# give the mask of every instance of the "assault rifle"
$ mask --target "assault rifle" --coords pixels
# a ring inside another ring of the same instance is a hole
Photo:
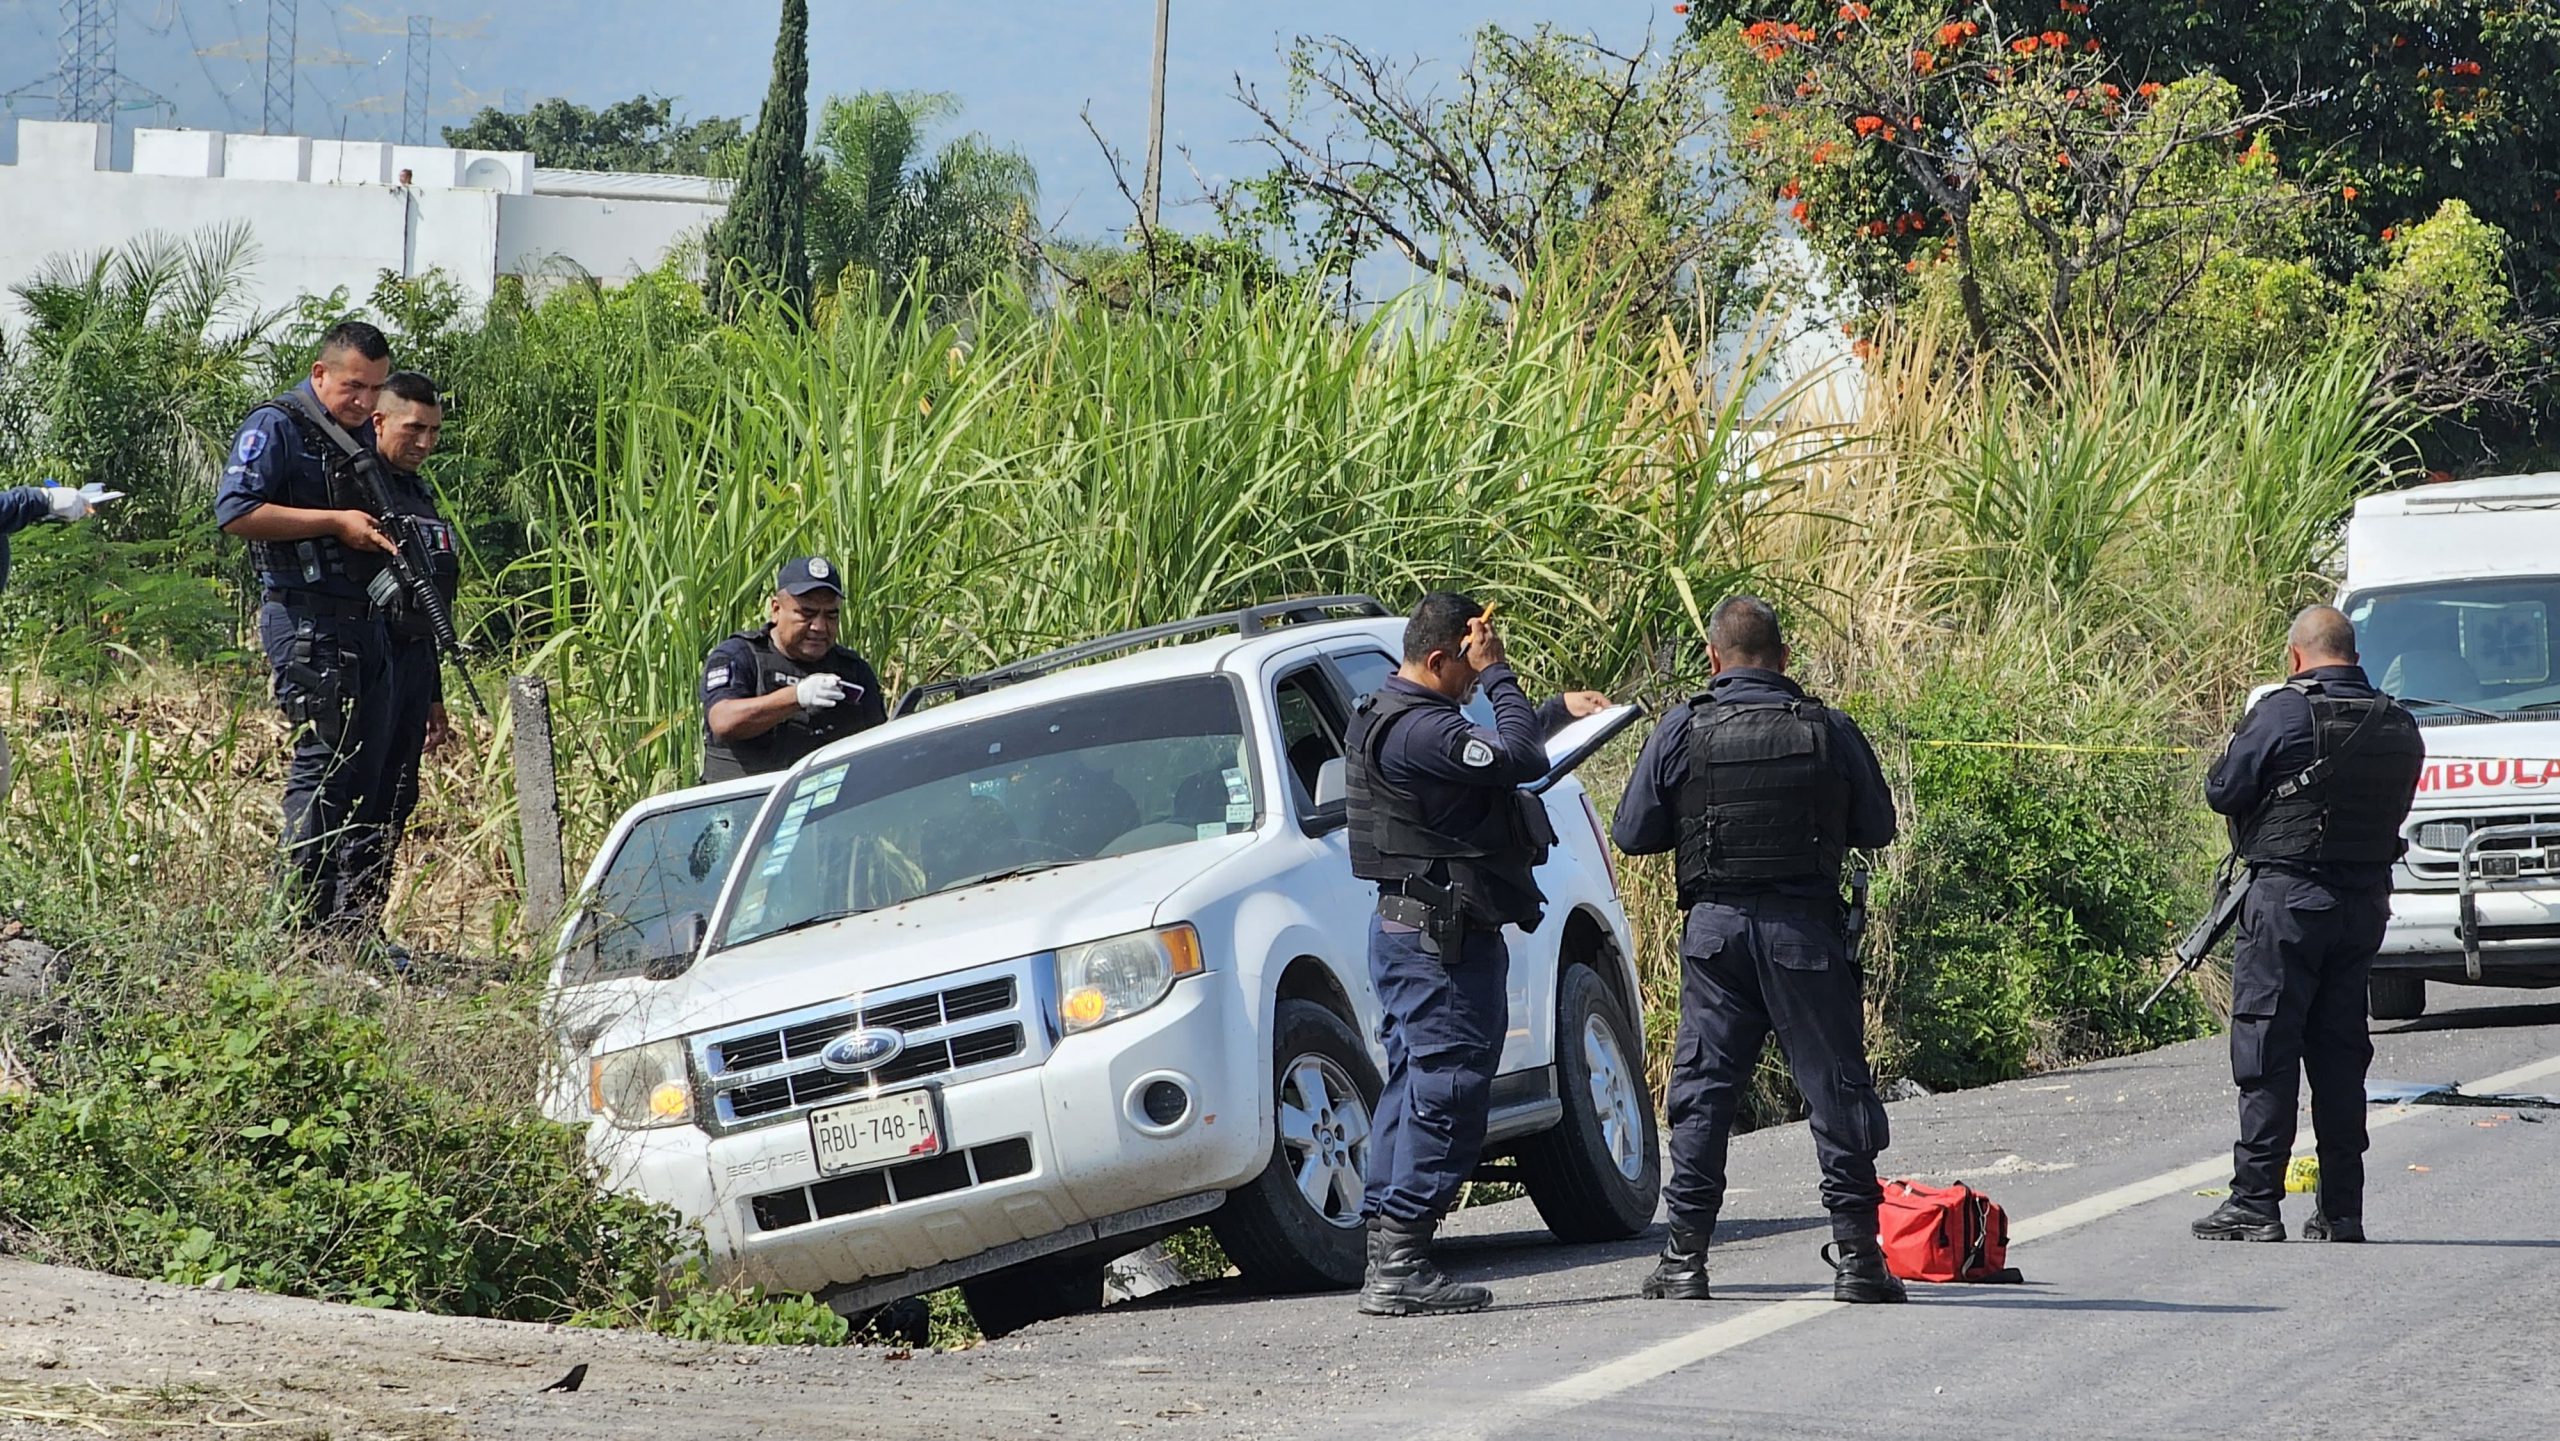
[[[2200,964],[2236,921],[2248,888],[2249,868],[2235,852],[2227,855],[2217,870],[2213,900],[2206,914],[2176,947],[2177,963],[2154,990],[2137,1008],[2137,1014],[2145,1014],[2170,990]]]
[[[1859,962],[1869,918],[1870,869],[1860,862],[1849,873],[1847,879],[1850,896],[1844,924],[1844,933],[1848,958],[1853,966]]]
[[[443,595],[429,576],[420,533],[394,507],[378,456],[349,433],[325,409],[297,390],[287,395],[301,417],[312,424],[341,455],[344,471],[355,480],[359,502],[382,522],[395,547],[385,558],[385,572],[397,595],[426,619],[439,653],[452,661],[465,693],[482,719],[493,719],[465,666],[469,655]],[[387,598],[377,594],[378,604]]]

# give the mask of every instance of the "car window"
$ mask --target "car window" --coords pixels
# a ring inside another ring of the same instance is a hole
[[[652,815],[635,824],[596,883],[563,966],[564,986],[680,971],[698,945],[724,880],[766,794],[759,791]]]
[[[1222,677],[1202,677],[1070,697],[975,721],[923,728],[800,775],[749,851],[739,895],[719,942],[728,947],[814,920],[881,909],[1029,868],[1046,868],[1198,841],[1251,829],[1260,813],[1235,688]]]
[[[1284,676],[1275,687],[1275,701],[1284,763],[1297,788],[1301,807],[1308,804],[1315,792],[1318,776],[1324,763],[1343,756],[1342,734],[1329,682],[1320,667],[1310,665]]]
[[[1354,702],[1374,694],[1397,669],[1397,663],[1383,650],[1354,650],[1336,655],[1335,660]]]
[[[1382,650],[1360,649],[1339,654],[1334,659],[1355,704],[1376,692],[1398,668],[1398,663]],[[1490,703],[1479,690],[1463,705],[1462,710],[1471,723],[1487,730],[1496,730],[1496,717]]]

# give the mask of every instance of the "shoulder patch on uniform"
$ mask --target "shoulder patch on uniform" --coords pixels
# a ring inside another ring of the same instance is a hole
[[[1494,749],[1480,738],[1469,737],[1462,748],[1460,759],[1464,765],[1475,768],[1491,766],[1495,757]]]
[[[718,688],[728,685],[733,675],[733,668],[730,663],[724,661],[708,667],[703,681],[707,688]]]
[[[255,462],[266,448],[267,436],[263,430],[249,429],[239,435],[236,446],[236,460],[243,465]]]

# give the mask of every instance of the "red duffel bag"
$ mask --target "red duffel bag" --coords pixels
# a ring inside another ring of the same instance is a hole
[[[1886,1263],[1892,1274],[1907,1281],[2017,1283],[2024,1278],[2006,1263],[2007,1221],[2001,1206],[1961,1182],[1943,1187],[1903,1178],[1884,1182],[1879,1232]]]

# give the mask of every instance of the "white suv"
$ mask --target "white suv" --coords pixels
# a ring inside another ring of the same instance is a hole
[[[663,795],[625,815],[595,863],[554,972],[549,1021],[563,1051],[545,1109],[586,1129],[609,1185],[665,1202],[699,1224],[723,1273],[824,1297],[848,1313],[958,1282],[990,1334],[1097,1302],[1106,1262],[1204,1217],[1244,1276],[1273,1289],[1356,1285],[1365,1255],[1357,1208],[1380,1063],[1365,947],[1375,891],[1348,870],[1341,778],[1351,705],[1394,671],[1403,623],[1355,596],[1266,606],[1114,636],[908,694],[892,723],[818,751],[791,771]],[[1535,934],[1511,933],[1510,1020],[1483,1175],[1520,1182],[1556,1235],[1576,1241],[1629,1237],[1652,1220],[1660,1165],[1630,937],[1598,818],[1570,768],[1637,716],[1622,706],[1559,734],[1542,790],[1560,840],[1538,878],[1551,903]]]

